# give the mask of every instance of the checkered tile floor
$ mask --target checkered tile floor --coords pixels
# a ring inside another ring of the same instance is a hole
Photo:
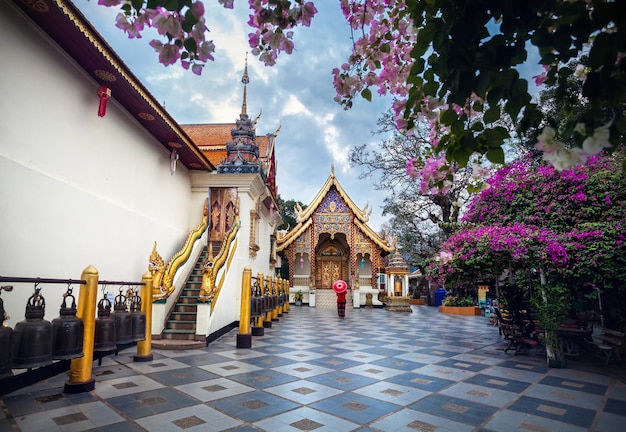
[[[94,367],[95,391],[76,395],[62,393],[68,375],[64,374],[4,396],[0,403],[0,431],[46,432],[63,431],[295,431],[338,432],[349,431],[621,431],[626,430],[626,385],[623,379],[624,364],[607,367],[592,358],[571,359],[567,369],[549,369],[541,352],[523,356],[503,353],[506,344],[484,317],[464,317],[439,314],[436,308],[413,305],[413,313],[391,312],[384,309],[348,309],[345,319],[339,319],[334,309],[294,307],[264,332],[265,336],[253,338],[252,349],[236,349],[236,329],[204,349],[183,351],[154,351],[154,361],[140,364],[133,361],[133,348],[104,359],[102,366]]]

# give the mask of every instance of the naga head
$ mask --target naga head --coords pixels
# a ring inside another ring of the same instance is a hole
[[[156,250],[156,246],[157,244],[155,240],[153,249],[149,259],[149,263],[148,270],[152,273],[158,272],[166,267],[165,266],[164,261]]]

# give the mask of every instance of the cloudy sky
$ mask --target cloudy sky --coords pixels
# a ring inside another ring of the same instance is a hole
[[[346,25],[336,0],[316,1],[318,12],[309,28],[296,28],[294,53],[280,56],[275,66],[267,67],[250,54],[248,62],[250,81],[247,90],[247,113],[253,118],[262,112],[257,128],[257,135],[270,133],[281,127],[277,140],[278,178],[279,193],[283,199],[296,199],[308,205],[329,175],[333,163],[337,178],[356,205],[362,208],[368,202],[373,210],[369,225],[377,231],[385,220],[380,213],[384,193],[374,190],[371,179],[358,180],[359,168],[350,168],[347,157],[350,147],[366,143],[374,145],[384,138],[372,135],[380,115],[390,107],[391,98],[373,98],[372,103],[361,99],[347,112],[334,101],[331,70],[346,61],[351,49],[350,28]],[[248,1],[235,0],[235,10],[223,9],[216,0],[205,0],[207,24],[210,31],[208,38],[213,40],[216,46],[215,61],[208,63],[200,77],[182,69],[178,64],[166,68],[158,63],[157,53],[147,44],[157,33],[144,32],[143,39],[129,39],[114,25],[117,8],[98,7],[97,0],[74,0],[81,10],[151,92],[180,124],[235,122],[241,111],[243,87],[241,83],[246,54],[250,49],[247,41]]]

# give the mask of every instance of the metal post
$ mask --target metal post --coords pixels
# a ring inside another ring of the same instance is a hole
[[[267,292],[265,290],[266,282],[263,273],[259,272],[257,276],[258,279],[264,296],[268,295],[271,296],[271,290]],[[267,311],[264,315],[263,327],[266,328],[271,328],[272,326],[272,311]],[[269,284],[268,287],[269,289]]]
[[[269,284],[271,294],[274,300],[276,300],[273,304],[273,309],[271,315],[271,320],[275,322],[279,321],[278,316],[278,304],[277,288],[274,283],[272,276],[268,275],[267,278],[268,286]]]
[[[91,265],[84,269],[80,279],[86,280],[86,284],[81,286],[79,293],[78,309],[76,316],[82,319],[84,327],[83,344],[84,357],[76,358],[71,360],[69,381],[65,382],[64,393],[82,393],[91,391],[95,389],[95,380],[92,373],[94,342],[96,309],[98,284],[99,275],[98,270]]]
[[[153,290],[153,280],[151,272],[146,272],[142,277],[142,281],[144,284],[141,288],[141,296],[142,304],[141,311],[145,313],[146,319],[146,325],[145,340],[137,342],[137,352],[134,357],[134,361],[139,362],[147,362],[153,360],[153,355],[151,351],[152,307],[153,297],[152,288]]]
[[[237,342],[236,344],[237,348],[251,348],[252,336],[250,330],[250,303],[252,283],[251,285],[252,278],[251,267],[246,266],[243,271],[242,283],[241,300],[240,310],[239,331],[237,335]]]

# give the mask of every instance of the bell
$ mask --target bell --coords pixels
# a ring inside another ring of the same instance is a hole
[[[98,302],[98,309],[97,318],[95,322],[94,341],[94,352],[106,352],[116,350],[117,346],[115,342],[116,336],[114,319],[110,316],[111,310],[111,301],[105,297]]]
[[[84,324],[82,319],[76,316],[76,301],[69,288],[64,298],[60,310],[60,316],[52,321],[53,348],[52,355],[53,359],[65,360],[84,356],[83,349]],[[65,306],[69,297],[72,301],[70,307]]]
[[[127,299],[121,292],[115,297],[114,310],[112,316],[115,322],[116,337],[115,341],[117,345],[123,345],[133,343],[132,332],[132,324],[131,315],[127,308]]]
[[[18,322],[15,327],[14,334],[14,344],[13,369],[28,369],[47,365],[52,363],[52,326],[50,322],[43,319],[45,312],[45,299],[40,294],[40,289],[36,288],[34,294],[28,299],[26,307],[25,320]]]
[[[142,301],[140,295],[133,295],[131,303],[131,317],[132,341],[138,341],[145,340],[146,330],[146,313],[141,311],[142,305]]]
[[[263,314],[264,310],[263,303],[263,297],[259,296],[255,296],[251,297],[251,318],[255,318],[259,317]]]
[[[8,317],[5,312],[2,298],[0,298],[0,347],[3,347],[0,351],[0,379],[7,377],[12,376],[12,355],[14,334],[13,330],[8,325],[7,321]]]

